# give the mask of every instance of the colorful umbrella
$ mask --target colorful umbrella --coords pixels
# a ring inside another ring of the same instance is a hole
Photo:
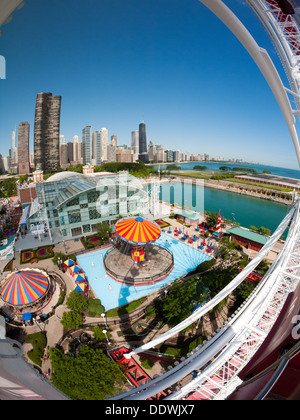
[[[75,263],[73,260],[69,259],[68,258],[65,262],[64,260],[64,265],[68,266],[66,267],[70,267],[76,264]]]
[[[84,273],[78,273],[80,274],[76,274],[75,278],[75,282],[77,282],[86,281],[86,277],[85,277]]]
[[[32,314],[27,312],[23,314],[23,320],[26,321],[30,321],[32,317]]]
[[[149,221],[140,217],[135,218],[121,219],[116,225],[116,232],[121,239],[125,241],[134,245],[144,245],[148,243],[156,241],[160,237],[161,233],[159,226],[155,223]]]
[[[49,280],[47,276],[39,272],[31,270],[25,271],[15,272],[8,277],[3,284],[0,290],[0,294],[5,302],[13,306],[22,306],[29,305],[35,302],[41,298],[47,293],[49,286]]]
[[[74,291],[82,292],[86,291],[85,290],[86,285],[83,283],[79,283],[75,286]]]
[[[72,273],[78,273],[82,271],[82,268],[80,266],[76,265],[75,265],[70,268],[70,269]]]

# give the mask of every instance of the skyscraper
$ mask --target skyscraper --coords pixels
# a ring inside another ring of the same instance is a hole
[[[82,143],[83,142],[79,141],[79,137],[76,134],[73,138],[73,161],[77,163],[81,163],[82,157]]]
[[[138,160],[139,150],[139,131],[137,130],[131,132],[131,148],[133,151],[133,160],[136,161]]]
[[[56,172],[60,165],[59,143],[60,129],[61,96],[53,96],[52,93],[42,93],[37,94],[35,114],[34,141],[34,156],[36,169],[37,168],[44,171],[49,170],[52,172]]]
[[[82,131],[82,152],[83,164],[86,165],[91,163],[92,155],[92,127],[90,126],[86,126]]]
[[[92,157],[96,166],[101,165],[101,135],[100,131],[94,131],[92,135]]]
[[[111,138],[111,145],[116,146],[117,146],[117,135],[112,135]]]
[[[16,138],[16,129],[12,131],[11,136],[11,163],[12,165],[17,163],[17,155]]]
[[[30,163],[29,142],[29,138],[30,126],[28,122],[21,122],[18,127],[18,173],[22,175],[27,174],[29,174],[30,170]]]
[[[147,146],[146,131],[146,126],[144,122],[143,122],[139,124],[139,154],[138,159],[143,162],[147,162],[148,160]]]
[[[147,148],[146,131],[146,126],[144,122],[143,122],[139,124],[139,154],[146,153],[147,153]]]
[[[107,161],[107,154],[108,136],[108,130],[105,128],[101,128],[100,132],[101,144],[101,161]]]

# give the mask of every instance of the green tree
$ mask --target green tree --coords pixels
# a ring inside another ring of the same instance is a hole
[[[207,217],[206,220],[206,224],[209,229],[211,228],[215,229],[217,225],[218,219],[218,213],[214,212],[210,212]]]
[[[108,238],[108,236],[110,232],[110,228],[108,224],[104,222],[102,222],[97,224],[97,234],[99,237],[101,241],[105,242]]]
[[[50,348],[50,358],[54,372],[51,378],[54,385],[73,400],[103,400],[113,395],[115,391],[120,391],[126,380],[122,370],[117,363],[113,362],[109,357],[105,355],[101,349],[97,349],[84,345],[81,349],[80,353],[73,357],[64,354],[61,350],[54,348]]]
[[[173,285],[166,297],[163,299],[162,304],[163,317],[169,324],[174,325],[182,321],[189,315],[191,310],[193,306],[193,302],[195,299],[198,301],[200,294],[197,286],[197,282],[193,279],[184,283],[180,281],[176,281]]]
[[[110,338],[111,336],[110,332],[106,330],[105,328],[101,327],[95,327],[94,330],[94,339],[101,342],[106,341],[106,337],[103,331],[104,329],[107,331],[107,337]]]
[[[270,236],[271,234],[271,230],[262,226],[263,227],[261,227],[258,229],[261,234],[262,232],[262,234]]]
[[[88,307],[88,302],[83,293],[82,292],[72,291],[69,296],[66,303],[67,307],[71,310],[75,312],[80,313],[87,309]]]
[[[208,166],[196,165],[192,168],[195,170],[203,171],[208,168],[206,167]]]
[[[79,313],[75,312],[64,312],[63,315],[63,319],[62,317],[61,323],[65,329],[77,329],[82,325],[83,321],[82,317]]]
[[[18,195],[17,194],[16,179],[14,178],[9,178],[2,181],[1,186],[1,196],[4,198],[8,198],[14,196]]]
[[[102,305],[100,300],[98,299],[91,299],[91,298],[87,300],[88,304],[89,314],[89,316],[98,316],[102,314],[105,310],[104,306]]]

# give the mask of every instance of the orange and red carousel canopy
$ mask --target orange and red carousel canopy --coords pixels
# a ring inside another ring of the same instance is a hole
[[[130,218],[120,220],[116,225],[115,231],[120,238],[125,241],[134,245],[144,245],[156,241],[160,237],[161,233],[159,226],[155,223],[140,217]]]

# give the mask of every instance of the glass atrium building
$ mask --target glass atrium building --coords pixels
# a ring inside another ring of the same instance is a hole
[[[116,174],[97,176],[90,176],[66,171],[51,176],[47,181],[36,184],[37,197],[31,205],[27,220],[27,228],[32,231],[37,226],[43,224],[49,230],[52,237],[59,233],[64,240],[81,235],[88,235],[97,230],[96,225],[101,222],[111,223],[120,217],[149,213],[149,199],[147,191],[139,179],[125,172]]]

